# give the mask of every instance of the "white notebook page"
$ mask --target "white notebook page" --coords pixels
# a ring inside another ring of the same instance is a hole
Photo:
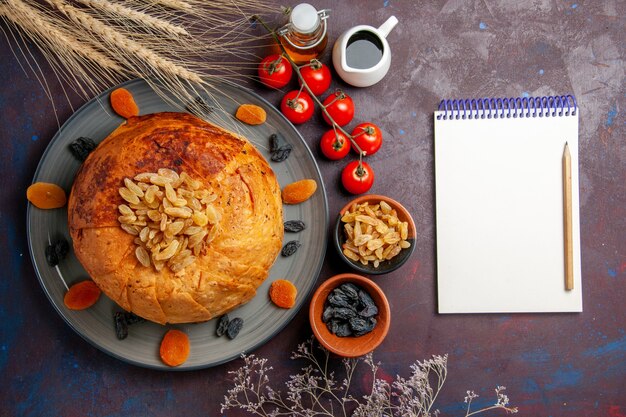
[[[435,151],[438,308],[440,313],[555,312],[582,312],[580,254],[578,155],[578,115],[548,117],[436,120],[442,112],[435,112]],[[565,290],[562,157],[566,141],[571,151],[572,173],[574,276],[574,290]]]

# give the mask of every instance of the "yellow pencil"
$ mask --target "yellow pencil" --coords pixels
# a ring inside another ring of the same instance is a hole
[[[563,172],[563,192],[564,230],[564,242],[565,276],[565,290],[572,290],[574,286],[573,275],[573,249],[572,226],[572,182],[571,157],[567,141],[564,150],[562,162]]]

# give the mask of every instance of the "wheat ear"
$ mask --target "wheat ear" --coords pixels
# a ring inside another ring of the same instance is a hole
[[[149,3],[154,3],[159,4],[165,7],[176,10],[190,11],[192,10],[192,6],[188,3],[186,1],[178,0],[150,0]]]
[[[51,24],[44,14],[31,7],[19,0],[5,0],[6,4],[0,4],[0,15],[12,22],[16,27],[20,27],[30,35],[44,41],[51,45],[63,45],[70,49],[77,54],[103,67],[113,71],[123,73],[124,71],[116,62],[87,43],[79,41],[67,31],[57,26]]]
[[[55,7],[77,25],[81,26],[100,37],[109,47],[129,53],[141,62],[147,62],[155,69],[164,73],[172,75],[194,83],[202,84],[202,78],[196,73],[174,63],[135,41],[127,37],[84,12],[70,5],[66,4],[61,0],[45,0],[54,7]]]
[[[117,4],[112,3],[106,0],[76,0],[79,2],[94,9],[101,11],[111,16],[119,17],[140,23],[148,28],[164,33],[177,36],[189,36],[189,34],[185,28],[171,23],[165,20],[155,17],[143,12],[134,10],[130,8]]]

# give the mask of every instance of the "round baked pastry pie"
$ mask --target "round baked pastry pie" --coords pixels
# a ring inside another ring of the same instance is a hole
[[[270,166],[250,142],[239,136],[185,113],[157,113],[129,119],[112,133],[91,153],[78,172],[68,202],[69,229],[76,255],[88,273],[104,293],[125,309],[156,323],[181,323],[205,321],[222,314],[250,300],[266,277],[282,245],[283,227],[280,187]]]

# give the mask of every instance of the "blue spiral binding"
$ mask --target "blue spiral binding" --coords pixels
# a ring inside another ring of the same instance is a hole
[[[449,99],[439,102],[437,120],[467,119],[516,118],[543,117],[556,117],[576,115],[578,109],[576,100],[573,95],[563,95],[559,96],[524,97],[496,98],[460,99]]]

